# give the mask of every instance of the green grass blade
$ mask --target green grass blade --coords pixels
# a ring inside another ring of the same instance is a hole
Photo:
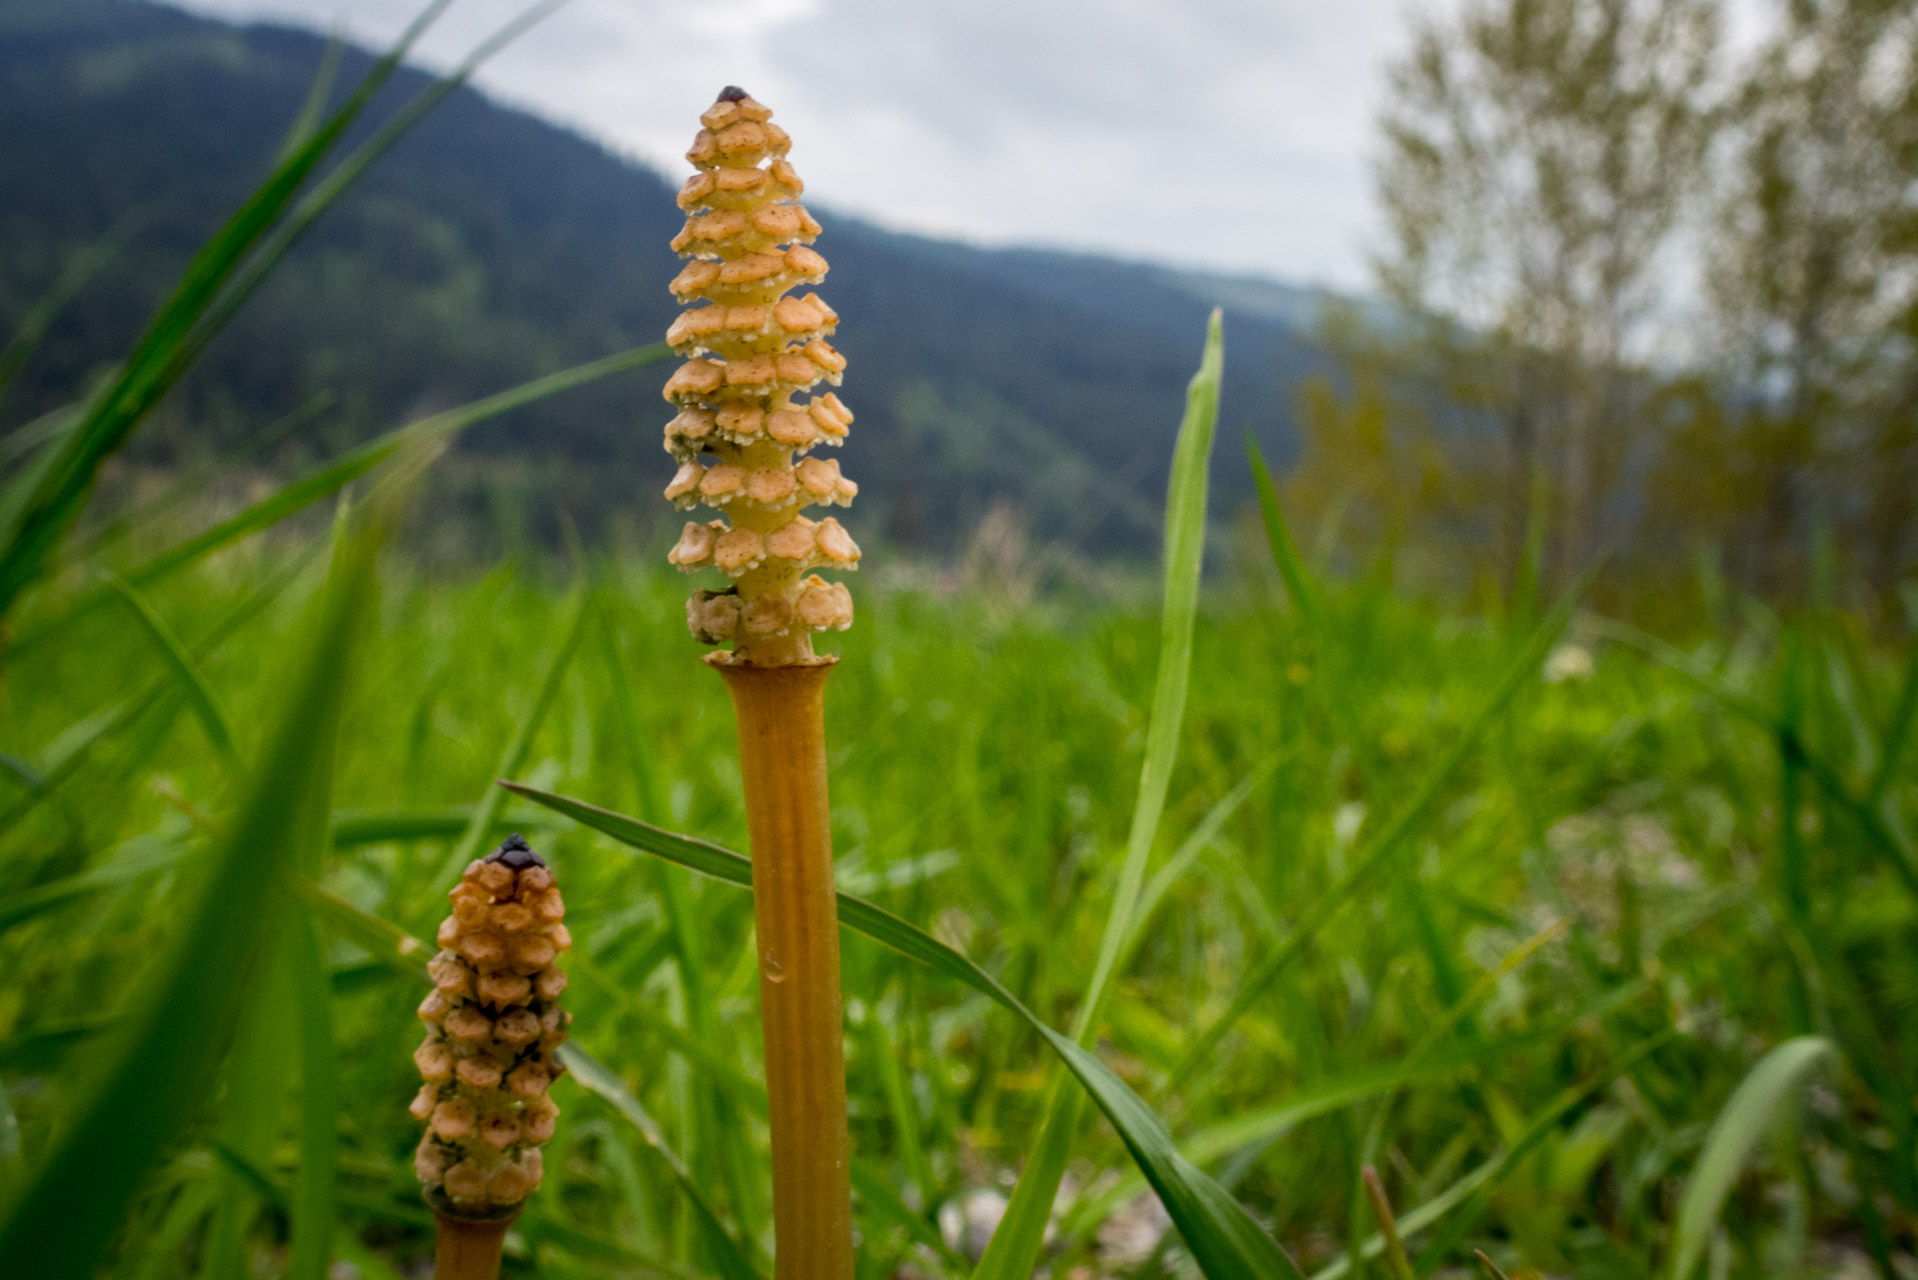
[[[0,437],[0,465],[11,469],[74,429],[82,419],[83,403],[69,403],[55,408]],[[30,473],[13,472],[5,488],[0,490],[0,522],[10,521],[23,505],[36,477]]]
[[[1258,786],[1271,776],[1278,766],[1274,759],[1250,773],[1210,809],[1180,847],[1151,878],[1140,895],[1134,915],[1134,928],[1128,947],[1135,946],[1168,893],[1218,836],[1224,825]]]
[[[431,840],[453,840],[463,835],[471,824],[476,806],[466,805],[430,810],[335,810],[331,820],[329,842],[333,849],[347,849],[382,843],[407,843]],[[495,814],[489,835],[503,836],[513,830],[526,831],[550,829],[557,823],[546,813],[521,809]]]
[[[1418,1280],[1406,1254],[1388,1198],[1375,1168],[1368,1163],[1362,1169],[1362,1180],[1383,1241],[1388,1274],[1395,1280]]]
[[[0,1224],[0,1255],[21,1274],[51,1280],[88,1276],[145,1173],[202,1105],[249,986],[242,977],[252,972],[270,925],[278,886],[297,858],[302,803],[315,793],[314,771],[324,766],[310,743],[342,710],[348,660],[374,590],[371,539],[355,543],[341,590],[331,595],[288,684],[289,693],[265,743],[258,772],[226,833],[211,852],[203,883],[151,977],[127,1004],[130,1027],[74,1108],[61,1136]]]
[[[130,584],[143,588],[233,543],[273,525],[343,487],[405,451],[440,444],[467,427],[566,390],[664,359],[671,351],[664,344],[645,345],[537,378],[487,397],[387,432],[297,479],[231,517],[149,558],[123,575]],[[104,588],[81,596],[60,615],[11,642],[6,650],[15,657],[112,597]]]
[[[290,127],[275,160],[283,162],[292,156],[314,136],[323,121],[326,105],[331,96],[343,60],[346,44],[337,29],[328,38],[302,106]]]
[[[397,925],[362,910],[327,890],[309,877],[298,875],[292,881],[292,889],[303,905],[338,928],[347,939],[367,952],[373,959],[424,982],[430,981],[428,963],[437,950]]]
[[[619,1078],[572,1040],[560,1047],[559,1056],[581,1086],[605,1100],[638,1131],[647,1148],[665,1165],[694,1209],[702,1240],[724,1280],[758,1280],[758,1274],[748,1260],[745,1247],[724,1228],[711,1204],[688,1167],[665,1141],[661,1129]]]
[[[1255,436],[1249,431],[1245,434],[1245,448],[1253,476],[1266,536],[1280,575],[1295,606],[1314,634],[1322,640],[1327,636],[1327,627],[1310,574],[1298,552],[1282,513],[1275,487]]]
[[[869,1009],[863,1024],[867,1053],[881,1082],[881,1089],[895,1136],[899,1159],[922,1203],[930,1204],[934,1200],[937,1184],[920,1139],[918,1108],[901,1071],[899,1051],[888,1032],[885,1020],[875,1009]]]
[[[221,1082],[216,1125],[210,1143],[250,1166],[268,1161],[277,1141],[290,1079],[288,1048],[295,1036],[291,1012],[290,969],[285,948],[277,938],[266,942],[261,959],[259,980],[247,996]],[[218,1196],[207,1230],[199,1274],[207,1280],[249,1280],[248,1238],[259,1212],[260,1186],[244,1169],[230,1165],[215,1172]]]
[[[318,218],[432,109],[467,82],[480,65],[514,39],[563,4],[566,0],[544,0],[526,9],[474,49],[460,65],[419,92],[316,183],[213,299],[171,355],[173,380],[189,366],[226,325]]]
[[[117,510],[111,518],[69,540],[66,551],[72,559],[84,559],[117,542],[142,523],[150,523],[181,505],[196,493],[203,492],[210,481],[232,474],[234,468],[274,447],[311,424],[336,403],[332,393],[320,391],[290,413],[280,416],[227,452],[181,472],[152,497]]]
[[[3,1080],[0,1080],[0,1197],[9,1196],[24,1170],[24,1162],[19,1123]]]
[[[92,402],[86,417],[62,445],[21,510],[0,533],[0,618],[7,615],[22,591],[42,573],[88,495],[102,463],[124,443],[218,329],[204,323],[248,252],[267,234],[320,163],[398,67],[407,49],[450,0],[436,0],[372,69],[341,106],[304,146],[280,164],[196,255],[176,289],[153,320],[111,385]]]
[[[1188,690],[1206,530],[1208,472],[1223,373],[1222,313],[1215,309],[1209,322],[1202,362],[1188,389],[1186,411],[1175,446],[1165,522],[1164,577],[1160,652],[1140,782],[1128,836],[1126,857],[1091,984],[1075,1019],[1075,1037],[1083,1041],[1093,1031],[1131,927],[1176,759]]]
[[[107,585],[123,600],[161,653],[194,709],[208,738],[232,774],[239,775],[242,767],[227,718],[191,655],[143,595],[116,575],[104,573]]]
[[[1787,1041],[1771,1049],[1750,1071],[1716,1118],[1681,1198],[1667,1273],[1671,1280],[1686,1280],[1703,1258],[1709,1238],[1725,1200],[1755,1148],[1772,1129],[1812,1070],[1837,1056],[1831,1042],[1813,1035]]]
[[[854,895],[837,894],[840,924],[983,994],[1025,1022],[1060,1056],[1106,1115],[1172,1217],[1193,1256],[1207,1276],[1239,1278],[1295,1277],[1299,1272],[1277,1246],[1223,1188],[1182,1156],[1160,1118],[1101,1060],[1041,1020],[1002,985],[958,951],[897,916]],[[738,887],[751,888],[751,860],[713,843],[675,834],[578,800],[518,784],[502,783],[505,788],[564,814],[620,842]]]
[[[1082,1046],[1091,1040],[1123,950],[1133,935],[1135,915],[1177,753],[1187,694],[1205,536],[1209,459],[1216,425],[1223,368],[1222,313],[1215,309],[1209,321],[1200,368],[1190,383],[1169,479],[1164,535],[1164,579],[1160,654],[1140,779],[1124,860],[1091,982],[1075,1016],[1071,1037]],[[974,1274],[976,1280],[1025,1280],[1033,1271],[1082,1112],[1084,1093],[1054,1084],[1044,1128],[1028,1157],[1008,1206]]]
[[[300,1072],[299,1165],[292,1205],[292,1249],[286,1272],[287,1280],[327,1280],[331,1262],[335,1209],[340,1098],[330,990],[326,963],[312,919],[303,912],[294,914],[290,936],[298,1026]]]
[[[1914,723],[1918,721],[1918,645],[1913,645],[1907,655],[1900,691],[1880,746],[1878,766],[1868,786],[1865,803],[1874,808],[1880,804],[1896,776],[1905,748],[1911,737]]]
[[[509,777],[521,770],[544,718],[556,699],[573,656],[582,641],[593,601],[584,579],[575,586],[570,615],[564,625],[561,641],[549,658],[536,699],[504,751],[494,776]],[[470,861],[477,857],[506,799],[506,792],[490,783],[477,803],[465,832],[440,867],[435,881],[450,884]]]
[[[1394,855],[1414,840],[1436,808],[1437,799],[1491,725],[1522,686],[1535,677],[1540,661],[1567,621],[1592,576],[1589,572],[1583,581],[1567,593],[1520,650],[1484,703],[1458,732],[1447,751],[1421,781],[1412,798],[1362,855],[1356,858],[1344,878],[1309,907],[1285,942],[1252,969],[1224,1013],[1198,1037],[1167,1084],[1167,1091],[1174,1090],[1204,1064],[1235,1023],[1261,999],[1274,980],[1298,958],[1310,941]]]

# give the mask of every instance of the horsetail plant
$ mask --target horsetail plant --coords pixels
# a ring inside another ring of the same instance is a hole
[[[472,862],[449,895],[454,908],[438,930],[439,951],[428,966],[435,986],[418,1009],[428,1035],[413,1057],[424,1082],[410,1109],[427,1128],[415,1154],[415,1168],[439,1225],[435,1280],[495,1280],[506,1230],[542,1177],[542,1145],[552,1137],[559,1110],[549,1096],[550,1084],[566,1069],[555,1052],[566,1039],[570,1016],[557,1006],[568,979],[553,963],[571,945],[560,891],[547,864],[516,834],[487,856]]]
[[[665,495],[683,507],[703,502],[723,512],[725,519],[687,525],[668,559],[685,571],[716,567],[732,580],[728,589],[696,592],[687,606],[690,629],[705,644],[734,643],[706,659],[726,678],[735,707],[754,874],[755,916],[771,1137],[776,1280],[843,1280],[853,1274],[849,1147],[837,925],[824,746],[823,690],[834,658],[813,653],[811,632],[849,627],[853,611],[846,587],[807,573],[812,567],[855,568],[860,550],[835,518],[809,519],[806,507],[850,503],[857,488],[813,448],[841,443],[853,416],[832,392],[795,401],[823,381],[836,385],[846,362],[826,341],[838,317],[816,294],[786,296],[797,284],[822,281],[828,263],[808,246],[821,228],[797,201],[803,184],[785,157],[791,141],[766,108],[737,87],[727,87],[705,113],[688,158],[697,169],[677,197],[689,217],[671,246],[689,261],[670,287],[683,303],[699,303],[671,325],[667,342],[688,360],[669,378],[663,394],[681,410],[666,428],[665,446],[682,464]]]

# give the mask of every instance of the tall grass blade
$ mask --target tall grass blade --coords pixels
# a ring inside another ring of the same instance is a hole
[[[1867,790],[1866,803],[1874,807],[1881,803],[1896,776],[1905,748],[1911,737],[1914,723],[1918,721],[1918,644],[1908,652],[1900,691],[1880,746],[1878,764]]]
[[[1703,1257],[1724,1202],[1756,1147],[1775,1126],[1810,1073],[1822,1063],[1837,1057],[1833,1044],[1821,1037],[1805,1036],[1781,1043],[1768,1052],[1750,1071],[1716,1118],[1682,1195],[1671,1246],[1668,1280],[1687,1280]]]
[[[953,948],[884,909],[842,891],[837,895],[840,923],[950,979],[966,985],[1017,1016],[1042,1037],[1091,1094],[1166,1207],[1198,1265],[1211,1280],[1298,1276],[1297,1268],[1224,1188],[1181,1156],[1162,1120],[1099,1058],[1044,1022],[990,975]],[[628,845],[740,888],[751,888],[751,862],[747,857],[709,842],[671,833],[585,802],[518,784],[503,781],[502,786]]]
[[[410,46],[450,0],[435,0],[311,138],[280,164],[200,251],[111,384],[91,402],[86,417],[58,449],[19,512],[0,531],[0,618],[9,614],[20,593],[42,573],[88,495],[101,464],[120,447],[238,306],[233,302],[210,324],[217,302],[248,253],[288,208],[297,192],[397,68]]]
[[[339,1098],[338,1069],[327,967],[311,917],[296,912],[288,940],[292,957],[298,1031],[301,1093],[298,1137],[299,1165],[292,1205],[292,1249],[286,1272],[288,1280],[327,1280],[331,1261],[336,1196]]]
[[[329,36],[299,112],[290,126],[276,159],[283,163],[314,137],[324,118],[325,108],[332,94],[343,59],[346,43],[337,29]]]
[[[250,1280],[248,1238],[259,1211],[260,1184],[249,1170],[270,1160],[276,1144],[290,1080],[289,1049],[296,1035],[292,1018],[291,975],[284,946],[275,938],[264,945],[259,975],[241,1013],[219,1092],[218,1118],[209,1142],[216,1149],[232,1153],[234,1160],[214,1172],[218,1196],[206,1233],[200,1274],[208,1280]]]
[[[1255,436],[1249,431],[1245,434],[1245,448],[1253,476],[1266,536],[1280,575],[1295,606],[1314,634],[1323,640],[1328,631],[1309,572],[1298,552],[1282,513],[1275,487]]]
[[[1395,1280],[1418,1280],[1404,1249],[1390,1203],[1376,1169],[1368,1163],[1362,1170],[1362,1181],[1383,1242],[1388,1274]]]
[[[227,718],[191,655],[145,597],[115,574],[104,573],[108,585],[125,603],[159,650],[193,707],[209,740],[231,772],[237,775],[242,767]]]
[[[1127,953],[1136,945],[1162,902],[1177,882],[1218,836],[1224,825],[1258,786],[1271,776],[1278,766],[1274,759],[1250,773],[1208,811],[1180,847],[1154,874],[1141,893],[1134,914],[1134,926]]]
[[[1474,1256],[1489,1280],[1509,1280],[1505,1273],[1481,1250],[1474,1250]]]
[[[1121,954],[1133,932],[1135,914],[1177,752],[1190,676],[1192,642],[1204,549],[1209,461],[1223,373],[1222,313],[1215,309],[1209,321],[1200,368],[1188,386],[1185,415],[1177,437],[1168,489],[1164,536],[1164,581],[1159,662],[1139,786],[1119,880],[1090,985],[1075,1017],[1071,1038],[1081,1046],[1090,1042]],[[1010,1202],[974,1274],[976,1280],[1025,1280],[1034,1268],[1083,1109],[1083,1094],[1054,1080],[1043,1130],[1028,1157]]]
[[[355,540],[338,591],[331,594],[288,683],[288,695],[260,754],[260,767],[234,819],[211,853],[197,898],[181,916],[167,951],[127,1007],[128,1029],[80,1098],[62,1135],[0,1223],[0,1254],[18,1274],[49,1280],[89,1275],[142,1177],[203,1103],[241,1006],[281,898],[280,884],[297,861],[303,803],[316,793],[315,773],[327,764],[310,744],[342,711],[348,662],[373,592],[374,549],[370,539]]]
[[[364,911],[327,890],[309,877],[302,875],[293,878],[292,890],[307,909],[336,926],[346,938],[368,953],[371,958],[419,981],[430,981],[428,963],[436,950],[398,925]]]
[[[210,480],[230,474],[234,467],[263,453],[315,421],[336,402],[332,393],[319,391],[296,409],[277,418],[227,452],[175,475],[158,494],[115,511],[113,517],[68,540],[66,554],[73,559],[85,558],[110,545],[141,524],[153,522],[205,488]]]
[[[258,288],[286,254],[333,203],[437,104],[467,82],[480,65],[532,26],[564,4],[566,0],[541,0],[516,16],[473,50],[454,70],[417,94],[325,175],[270,234],[227,286],[220,291],[182,340],[172,359],[179,366],[174,377],[192,362]]]

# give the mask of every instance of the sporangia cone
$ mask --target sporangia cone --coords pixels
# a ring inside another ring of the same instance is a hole
[[[449,896],[454,908],[437,933],[441,949],[429,964],[435,988],[418,1009],[428,1035],[413,1057],[425,1082],[410,1109],[428,1128],[415,1153],[415,1168],[433,1207],[457,1216],[496,1217],[510,1213],[542,1181],[541,1145],[551,1138],[559,1111],[548,1095],[550,1083],[565,1070],[555,1051],[566,1038],[570,1016],[557,1006],[568,977],[553,965],[557,955],[571,946],[561,895],[550,868],[515,834],[488,856],[470,863]]]
[[[721,520],[688,523],[668,559],[683,570],[718,568],[734,581],[725,591],[698,591],[688,604],[689,626],[704,643],[734,642],[731,660],[763,667],[812,663],[811,631],[849,627],[853,608],[845,586],[806,573],[813,568],[855,569],[861,551],[835,518],[808,519],[805,508],[849,504],[858,490],[833,461],[810,451],[843,442],[853,415],[831,390],[812,395],[821,382],[837,386],[846,362],[828,342],[838,316],[816,293],[788,296],[796,286],[821,282],[829,266],[809,245],[821,228],[797,200],[804,186],[785,157],[791,141],[765,106],[730,86],[706,112],[688,157],[698,170],[678,194],[688,221],[671,246],[689,261],[670,287],[677,298],[692,305],[670,328],[666,340],[687,359],[666,384],[664,395],[681,410],[665,429],[665,446],[682,464],[665,494],[682,508],[704,503],[724,513]]]

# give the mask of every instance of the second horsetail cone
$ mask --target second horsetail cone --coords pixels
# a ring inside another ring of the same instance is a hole
[[[853,606],[844,584],[826,582],[808,569],[855,569],[861,551],[835,518],[809,519],[805,508],[850,504],[858,486],[841,475],[838,462],[812,451],[843,442],[853,415],[832,391],[813,394],[821,383],[837,386],[846,361],[828,342],[838,316],[816,293],[788,296],[800,284],[818,284],[829,270],[825,259],[808,247],[821,228],[797,200],[804,186],[785,157],[791,141],[765,106],[730,86],[706,112],[688,158],[698,169],[678,194],[688,221],[671,246],[689,261],[670,288],[690,308],[668,329],[667,342],[688,359],[665,384],[664,395],[681,410],[665,429],[665,446],[682,464],[665,494],[683,508],[702,503],[722,511],[724,519],[688,523],[668,559],[683,570],[718,568],[733,581],[724,591],[698,591],[688,604],[689,626],[701,642],[735,644],[726,660],[766,667],[813,664],[811,632],[850,626]]]
[[[571,943],[560,892],[546,863],[516,834],[486,857],[472,862],[449,895],[454,909],[438,931],[440,950],[428,965],[436,988],[418,1008],[428,1034],[414,1056],[424,1082],[410,1110],[427,1128],[414,1156],[417,1173],[433,1208],[461,1219],[510,1217],[542,1179],[542,1145],[552,1137],[559,1110],[548,1095],[551,1082],[565,1070],[555,1053],[566,1038],[570,1016],[557,1006],[568,979],[553,962]]]

